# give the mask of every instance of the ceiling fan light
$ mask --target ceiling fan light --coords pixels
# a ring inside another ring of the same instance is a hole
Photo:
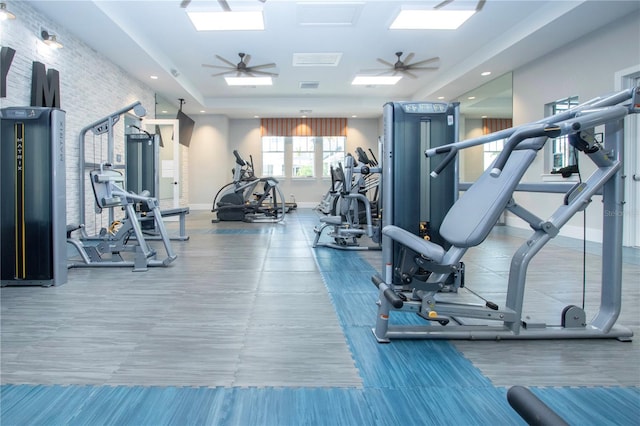
[[[402,10],[398,15],[391,25],[389,29],[411,29],[415,30],[426,29],[457,29],[477,11],[473,10]]]
[[[395,85],[403,76],[356,76],[351,84],[354,85]]]
[[[273,84],[271,77],[225,77],[225,80],[229,86],[264,86]]]
[[[264,21],[262,11],[227,11],[223,12],[186,12],[197,31],[213,31],[236,30],[264,30]]]

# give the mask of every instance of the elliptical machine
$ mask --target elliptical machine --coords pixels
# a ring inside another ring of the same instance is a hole
[[[233,170],[233,181],[223,186],[215,195],[212,208],[212,212],[216,213],[217,218],[212,220],[212,224],[222,221],[242,221],[256,223],[272,223],[282,221],[289,208],[286,204],[284,196],[278,185],[278,181],[272,177],[259,178],[255,176],[252,156],[247,163],[240,155],[237,150],[233,150],[236,166]]]

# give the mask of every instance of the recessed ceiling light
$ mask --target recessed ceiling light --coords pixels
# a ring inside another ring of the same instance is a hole
[[[354,118],[357,118],[357,115],[353,115],[350,117]]]
[[[162,110],[162,113],[166,113],[165,114],[169,112],[166,110]]]
[[[264,21],[262,11],[240,11],[236,12],[230,11],[222,12],[186,12],[191,20],[197,31],[211,31],[234,30],[264,30]]]
[[[351,84],[354,85],[395,85],[403,76],[356,76]]]
[[[225,77],[226,82],[230,86],[259,86],[272,85],[272,77]]]
[[[491,75],[491,72],[489,71],[484,71],[486,72],[482,72],[481,75],[482,76],[487,76]]]
[[[200,113],[204,113],[207,111],[203,110],[200,110]]]
[[[471,100],[473,100],[477,98],[474,96],[470,96],[466,99]]]
[[[151,75],[150,78],[156,80],[158,79],[158,76],[154,75]]]
[[[456,29],[474,14],[476,10],[402,10],[398,15],[391,25],[390,29]]]
[[[444,96],[441,96],[437,97],[438,100],[440,100],[444,99]]]

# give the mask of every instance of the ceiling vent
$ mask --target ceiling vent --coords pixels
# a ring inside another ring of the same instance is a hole
[[[301,67],[308,66],[306,67],[319,66],[337,66],[341,59],[342,53],[294,53],[293,58],[292,65],[295,66]]]
[[[319,86],[319,82],[317,81],[303,81],[299,82],[299,88],[302,89],[317,89]]]

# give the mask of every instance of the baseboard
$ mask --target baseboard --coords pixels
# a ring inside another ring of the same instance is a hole
[[[583,226],[565,225],[560,230],[559,235],[566,237],[582,240],[585,235]],[[591,242],[602,243],[602,234],[601,230],[593,228],[586,228],[586,240]],[[506,225],[512,227],[522,229],[530,230],[533,232],[528,224],[521,220],[522,219],[506,216]]]

